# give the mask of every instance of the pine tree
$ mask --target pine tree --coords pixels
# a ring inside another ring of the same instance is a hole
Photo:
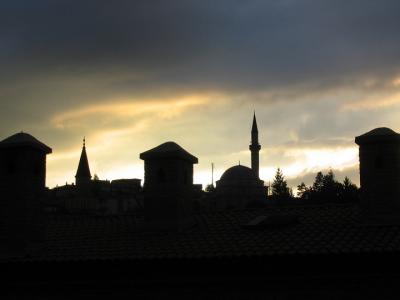
[[[278,168],[276,172],[274,180],[271,187],[272,187],[272,196],[279,198],[290,198],[290,194],[289,189],[287,185],[287,181],[286,181],[282,172],[280,168]]]
[[[342,184],[341,185],[342,189],[340,197],[341,198],[340,200],[344,202],[353,202],[358,200],[358,195],[359,191],[357,186],[353,183],[352,183],[350,179],[346,176]]]
[[[312,188],[314,192],[319,193],[322,191],[324,183],[324,176],[322,172],[318,172],[315,178]]]

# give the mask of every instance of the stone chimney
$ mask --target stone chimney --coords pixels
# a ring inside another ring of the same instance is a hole
[[[144,185],[144,193],[145,197],[144,202],[145,217],[147,226],[152,229],[163,230],[178,230],[186,228],[194,224],[194,220],[192,215],[193,207],[193,201],[192,201],[194,189],[193,182],[193,164],[198,163],[198,159],[189,153],[177,144],[173,142],[167,142],[140,154],[140,158],[144,160],[144,168],[145,172]]]
[[[40,241],[43,237],[43,224],[41,216],[41,200],[45,191],[46,165],[46,155],[52,152],[51,148],[42,143],[29,134],[21,132],[11,136],[0,142],[0,191],[2,200],[0,204],[0,227],[2,242],[1,251],[13,254],[23,253],[30,244]]]
[[[368,224],[400,224],[400,135],[389,128],[377,128],[355,138],[355,142],[359,145],[360,174],[361,194],[362,221]]]

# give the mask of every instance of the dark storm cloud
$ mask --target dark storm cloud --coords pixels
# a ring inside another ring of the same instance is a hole
[[[338,1],[284,1],[75,1],[13,1],[2,1],[0,13],[0,61],[3,66],[2,80],[9,84],[18,79],[29,81],[32,76],[46,76],[50,74],[63,77],[91,74],[98,76],[113,76],[114,72],[142,75],[156,87],[167,85],[235,89],[249,89],[318,82],[318,85],[350,84],[358,78],[369,74],[390,75],[399,70],[400,39],[398,33],[400,26],[400,1],[366,1],[362,0]],[[148,81],[128,78],[115,83],[115,89],[143,88]]]

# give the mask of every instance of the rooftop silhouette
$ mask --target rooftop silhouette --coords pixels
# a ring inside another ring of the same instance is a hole
[[[174,142],[166,142],[138,155],[144,160],[145,182],[141,191],[140,180],[118,180],[111,182],[91,178],[85,140],[78,165],[76,186],[62,187],[68,196],[63,201],[71,201],[71,212],[40,212],[36,209],[51,200],[44,184],[44,171],[37,182],[35,170],[38,164],[44,168],[46,155],[51,153],[51,149],[28,134],[20,133],[0,142],[1,190],[6,197],[2,205],[0,235],[1,242],[0,265],[8,270],[7,286],[25,287],[45,280],[45,291],[57,286],[65,287],[72,283],[66,272],[72,266],[76,274],[72,280],[82,288],[87,288],[87,275],[97,289],[106,282],[114,288],[119,287],[124,295],[136,294],[132,291],[156,283],[163,283],[163,290],[175,289],[181,282],[189,282],[191,291],[201,291],[200,286],[209,286],[211,280],[219,286],[215,291],[222,294],[222,286],[227,283],[231,288],[239,281],[254,286],[250,289],[240,289],[244,296],[265,294],[269,288],[267,284],[256,290],[254,284],[269,282],[280,292],[300,285],[296,278],[302,277],[302,288],[308,291],[324,287],[322,294],[335,293],[347,278],[367,288],[373,281],[378,290],[385,290],[399,272],[391,265],[388,257],[397,258],[400,254],[400,207],[396,196],[400,191],[392,182],[400,177],[400,166],[396,163],[400,150],[400,136],[389,128],[378,128],[355,138],[360,147],[360,171],[362,190],[360,202],[279,205],[267,202],[267,189],[257,175],[259,143],[254,114],[251,133],[252,141],[250,147],[252,168],[241,165],[228,168],[217,182],[215,191],[201,193],[193,181],[193,166],[199,159]],[[104,201],[104,195],[124,195],[118,199],[135,197],[144,203],[142,209],[118,214],[101,215],[96,213],[96,201]],[[6,166],[11,157],[20,167],[11,172]],[[33,274],[39,266],[48,272],[44,277],[36,278]],[[385,279],[385,285],[372,280],[377,273]],[[321,176],[321,181],[333,181],[333,174]],[[27,181],[22,192],[14,192]],[[39,153],[34,160],[30,160],[32,153]],[[334,260],[341,260],[341,265],[334,264]],[[254,276],[247,276],[251,269]],[[206,205],[199,211],[198,205]],[[279,277],[283,290],[277,282]],[[314,282],[317,276],[321,282]],[[135,185],[136,189],[126,190]]]

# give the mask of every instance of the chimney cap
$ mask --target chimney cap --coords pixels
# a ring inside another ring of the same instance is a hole
[[[144,152],[140,154],[140,158],[144,160],[152,159],[167,158],[178,158],[196,164],[198,163],[198,158],[194,156],[188,152],[176,143],[171,141],[162,144],[156,147]]]
[[[386,127],[380,127],[372,130],[355,138],[355,143],[359,145],[371,143],[382,142],[390,142],[399,141],[400,143],[400,134],[397,133],[391,129]]]
[[[31,147],[42,151],[47,154],[52,153],[52,149],[29,134],[21,131],[21,132],[15,134],[5,139],[0,142],[0,148],[26,147]]]

